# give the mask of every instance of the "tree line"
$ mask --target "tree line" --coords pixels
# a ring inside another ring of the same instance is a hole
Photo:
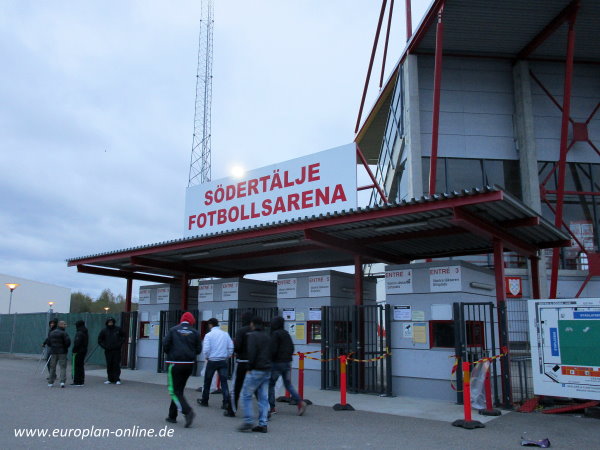
[[[105,307],[109,308],[108,312],[114,314],[125,311],[125,307],[126,303],[123,295],[119,294],[115,296],[110,289],[104,289],[98,298],[94,299],[90,296],[81,292],[75,292],[71,294],[70,305],[70,312],[73,313],[92,312],[90,313],[106,312]],[[138,303],[132,303],[132,310],[138,310]]]

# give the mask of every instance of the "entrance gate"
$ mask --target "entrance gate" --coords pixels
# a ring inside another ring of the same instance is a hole
[[[121,312],[121,328],[125,335],[125,343],[122,348],[121,361],[121,366],[134,370],[136,367],[136,351],[137,345],[138,323],[138,311],[132,311],[130,312]]]
[[[341,355],[349,355],[352,359],[363,360],[369,360],[385,355],[391,341],[390,310],[390,305],[349,305],[345,306],[323,306],[321,326],[322,338],[322,359],[333,361],[324,361],[321,365],[321,389],[339,389],[340,362],[337,358]],[[388,396],[392,396],[391,355],[379,359],[366,362],[350,362],[347,371],[347,391],[358,393],[372,393]]]
[[[461,365],[462,361],[474,362],[483,358],[495,356],[501,353],[498,336],[501,331],[497,327],[497,315],[496,306],[491,302],[484,303],[453,303],[455,354],[457,358],[458,368],[456,372],[457,398],[457,404],[463,404],[462,384],[463,380]],[[500,393],[510,393],[510,379],[508,379],[508,387],[504,382],[501,390],[498,381],[498,360],[493,360],[490,367],[490,373],[492,385],[492,396],[494,404],[500,404]]]
[[[182,315],[185,311],[177,309],[179,310],[168,310],[160,311],[160,320],[159,331],[160,333],[158,345],[158,351],[157,372],[161,373],[166,370],[165,363],[165,355],[164,355],[162,342],[167,333],[170,328],[179,324]],[[198,331],[199,321],[199,313],[197,309],[188,311],[194,316],[196,322],[193,327]],[[192,375],[197,376],[197,364],[194,364]]]

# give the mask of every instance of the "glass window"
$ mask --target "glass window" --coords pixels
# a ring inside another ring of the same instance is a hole
[[[446,181],[446,158],[438,158],[437,164],[436,187],[436,192],[448,192],[448,189]],[[422,174],[423,192],[426,196],[429,192],[429,181],[430,157],[422,157]]]

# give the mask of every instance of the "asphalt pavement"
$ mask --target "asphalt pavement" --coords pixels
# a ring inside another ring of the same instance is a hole
[[[49,388],[36,360],[0,355],[0,404],[3,410],[0,425],[0,448],[111,448],[115,446],[133,448],[216,448],[220,449],[265,448],[304,449],[308,448],[355,449],[373,448],[384,449],[411,448],[418,449],[504,449],[521,448],[520,441],[523,434],[532,439],[549,438],[553,448],[600,448],[600,420],[574,415],[546,415],[539,413],[523,414],[512,412],[487,423],[485,428],[472,430],[453,427],[447,421],[427,419],[364,411],[334,411],[330,406],[309,405],[305,416],[298,417],[294,406],[278,404],[279,413],[274,415],[268,426],[268,433],[239,433],[236,428],[242,423],[241,417],[227,418],[222,415],[220,395],[211,395],[209,409],[196,406],[197,391],[186,389],[186,396],[194,405],[196,417],[191,429],[184,429],[182,417],[174,426],[165,422],[170,399],[166,387],[160,384],[124,380],[123,385],[105,385],[101,376],[87,376],[85,387]],[[28,429],[48,430],[49,434],[71,434],[64,437],[17,437],[16,433]],[[141,437],[150,430],[167,436]],[[353,402],[360,403],[360,399],[355,395]],[[93,435],[81,439],[84,433]],[[94,436],[103,433],[105,437]]]

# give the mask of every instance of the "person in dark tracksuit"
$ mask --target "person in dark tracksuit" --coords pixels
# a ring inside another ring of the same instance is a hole
[[[236,412],[238,409],[238,403],[247,370],[248,364],[246,349],[247,345],[247,334],[252,331],[250,326],[250,322],[252,318],[252,312],[245,312],[241,318],[242,326],[236,333],[234,341],[234,351],[236,355],[237,363],[236,374],[234,388],[234,401]],[[223,414],[227,415],[227,411]]]
[[[297,415],[303,415],[306,409],[306,403],[300,398],[291,381],[291,373],[292,369],[291,364],[294,351],[294,344],[287,330],[283,329],[284,319],[278,315],[271,320],[271,358],[272,362],[270,383],[269,388],[269,396],[270,412],[275,414],[275,386],[278,379],[281,375],[285,387],[297,405]]]
[[[163,349],[167,356],[165,361],[168,365],[168,387],[171,398],[171,402],[168,416],[165,421],[176,424],[178,411],[183,413],[185,418],[185,427],[188,428],[192,422],[195,414],[184,396],[184,391],[188,378],[191,376],[197,356],[201,350],[201,340],[199,332],[196,329],[192,328],[196,321],[193,315],[189,312],[185,312],[181,317],[180,324],[171,328],[163,340]]]
[[[125,340],[125,336],[121,328],[116,326],[115,319],[111,317],[106,320],[106,327],[99,332],[98,341],[99,346],[105,350],[105,354],[107,369],[107,381],[103,382],[106,384],[121,384],[120,377],[121,348]]]
[[[267,433],[267,426],[269,406],[268,399],[268,390],[271,368],[270,345],[270,339],[264,330],[263,325],[263,321],[259,316],[255,316],[251,321],[252,332],[248,333],[247,340],[248,371],[245,377],[242,393],[242,402],[244,413],[244,423],[237,429],[242,432],[253,431],[257,432]],[[259,416],[258,425],[254,427],[252,396],[258,392],[258,404]]]
[[[71,342],[69,337],[65,330],[67,324],[63,321],[58,321],[58,327],[51,331],[47,339],[51,354],[49,365],[48,387],[52,387],[56,378],[56,366],[59,365],[60,369],[60,384],[61,388],[65,388],[66,377],[67,355]]]
[[[88,331],[83,320],[78,320],[76,323],[76,332],[72,352],[73,361],[72,362],[72,373],[73,381],[72,385],[77,386],[84,386],[85,376],[84,363],[88,348]]]

